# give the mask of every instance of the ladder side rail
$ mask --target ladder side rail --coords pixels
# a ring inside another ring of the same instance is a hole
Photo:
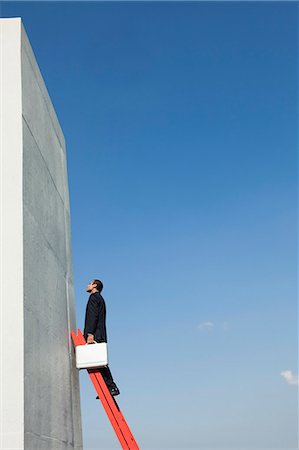
[[[118,437],[119,437],[119,429],[121,433],[121,438],[126,442],[123,442],[119,439],[122,446],[124,449],[135,450],[139,450],[137,443],[116,401],[111,395],[101,374],[99,370],[93,369],[91,373],[87,368],[92,382],[97,392],[109,419]],[[72,331],[71,333],[73,341],[75,345],[82,345],[86,344],[85,339],[80,329],[78,327],[78,336]],[[123,447],[124,443],[128,446],[127,447]],[[115,428],[116,425],[118,428]]]
[[[127,441],[130,445],[130,450],[140,450],[129,427],[115,399],[111,395],[106,385],[100,372],[95,372],[96,377],[100,385],[105,396],[108,401],[110,406],[113,411],[114,415],[118,418],[118,422]]]
[[[115,416],[114,412],[111,407],[106,397],[103,392],[102,387],[103,386],[105,386],[111,398],[111,396],[102,377],[100,373],[97,373],[102,379],[102,386],[98,379],[95,373],[91,372],[87,369],[91,380],[101,401],[106,413],[115,432],[123,449],[128,450],[130,449],[121,429],[121,427],[117,419],[118,419],[117,415]],[[78,336],[72,330],[71,334],[75,345],[85,345],[86,343],[85,339],[80,329],[78,329]]]
[[[89,372],[89,375],[92,382],[98,394],[107,415],[114,430],[121,445],[123,449],[124,450],[130,450],[129,444],[128,443],[121,428],[121,426],[118,421],[118,419],[114,414],[111,408],[107,399],[104,394],[102,389],[101,386],[99,386],[97,378],[95,373]],[[103,382],[104,384],[104,379]]]
[[[95,372],[91,372],[87,369],[90,378],[102,403],[103,406],[113,428],[121,445],[124,450],[129,450],[129,447],[118,422],[117,418],[111,408],[108,401],[105,396],[103,392],[101,384],[96,377]],[[85,345],[86,343],[85,339],[80,329],[78,329],[78,336],[72,330],[71,334],[75,345]],[[106,385],[102,377],[102,385]],[[99,372],[98,374],[100,377],[101,375]]]
[[[102,376],[99,372],[96,372],[96,376],[100,385],[101,385],[103,391],[106,397],[109,401],[110,406],[114,413],[114,415],[118,417],[118,422],[122,429],[123,434],[125,435],[126,439],[130,444],[130,450],[139,450],[137,443],[134,438],[133,434],[130,429],[130,428],[125,419],[116,401],[111,395]]]

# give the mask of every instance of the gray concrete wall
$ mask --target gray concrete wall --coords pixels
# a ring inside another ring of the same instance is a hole
[[[24,449],[82,449],[82,439],[79,388],[79,374],[75,367],[74,352],[70,337],[70,329],[76,330],[70,230],[70,214],[66,157],[65,140],[25,31],[19,20],[22,121],[22,179],[23,293],[23,379],[24,385],[23,400],[24,415],[23,419]],[[0,19],[15,21],[19,19]]]
[[[70,329],[76,330],[70,231],[70,215],[65,140],[26,34],[22,26],[21,39],[22,84],[23,150],[23,168],[24,172],[23,187],[24,227],[24,281],[25,391],[25,447],[29,449],[68,449],[82,447],[79,390],[79,374],[75,367],[74,353],[70,337]]]

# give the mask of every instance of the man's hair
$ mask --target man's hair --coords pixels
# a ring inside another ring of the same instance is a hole
[[[96,279],[94,279],[93,284],[96,284],[97,289],[100,293],[101,292],[103,288],[103,284],[100,280]]]

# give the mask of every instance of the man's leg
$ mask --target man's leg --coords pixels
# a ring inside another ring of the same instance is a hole
[[[116,386],[115,385],[115,384],[110,370],[108,366],[104,367],[101,367],[100,370],[101,373],[108,388]]]
[[[100,372],[109,390],[112,395],[117,395],[119,394],[119,390],[116,385],[114,381],[110,370],[108,366],[100,368]]]

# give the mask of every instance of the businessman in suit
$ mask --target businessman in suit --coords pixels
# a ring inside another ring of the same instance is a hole
[[[87,303],[86,310],[84,330],[84,337],[88,345],[89,344],[93,344],[94,341],[99,342],[107,342],[106,321],[106,307],[105,302],[101,294],[103,287],[103,283],[99,280],[95,279],[89,283],[86,290],[90,295]],[[119,390],[114,381],[110,370],[108,366],[99,369],[110,392],[114,396],[119,395]]]

